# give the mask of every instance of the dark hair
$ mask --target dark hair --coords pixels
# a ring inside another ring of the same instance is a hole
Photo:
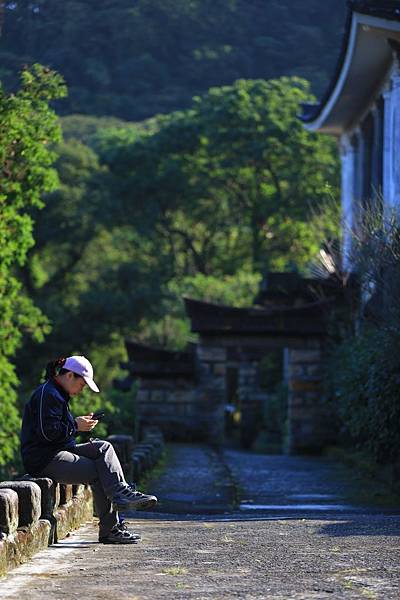
[[[67,358],[61,357],[51,361],[46,365],[45,378],[46,380],[69,372],[71,370],[63,368]],[[73,372],[74,377],[80,377],[82,376]]]
[[[50,379],[51,377],[55,377],[58,375],[63,375],[61,374],[68,372],[66,371],[68,370],[63,368],[65,364],[66,358],[57,358],[54,360],[52,360],[46,364],[46,379]]]
[[[66,358],[61,357],[56,359],[49,362],[46,366],[46,370],[45,375],[46,379],[49,379],[58,375],[60,375],[68,371],[62,367],[66,363]]]

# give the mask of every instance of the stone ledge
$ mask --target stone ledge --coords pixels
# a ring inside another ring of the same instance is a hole
[[[14,534],[8,535],[4,535],[0,541],[0,576],[6,575],[7,571],[27,561],[37,552],[47,547],[48,543],[51,526],[49,521],[45,520],[40,520],[30,527],[24,527],[17,530]]]
[[[7,489],[0,489],[0,531],[7,535],[12,534],[17,530],[18,524],[18,518],[19,502],[17,493],[13,490],[5,488]]]
[[[93,516],[92,494],[88,486],[76,496],[72,497],[66,504],[60,506],[46,518],[42,518],[33,522],[29,525],[22,526],[15,528],[16,517],[13,513],[18,506],[18,495],[13,489],[3,487],[0,491],[0,497],[7,500],[6,510],[10,510],[10,501],[14,506],[9,513],[9,521],[5,523],[4,512],[0,503],[0,522],[2,530],[0,534],[0,576],[5,575],[7,571],[30,559],[35,553],[64,538],[72,529],[76,529],[85,521],[92,520]],[[13,484],[21,482],[8,482]],[[29,482],[36,486],[34,482]]]
[[[77,529],[82,523],[93,519],[93,502],[92,493],[89,487],[85,487],[82,493],[78,496],[74,496],[65,505],[58,507],[54,514],[56,523],[55,524],[53,538],[50,543],[56,542],[65,537],[73,529]]]
[[[10,489],[16,492],[18,496],[18,527],[34,525],[39,519],[41,514],[41,488],[33,481],[6,481],[4,482],[0,482],[0,489]]]
[[[77,528],[84,522],[93,520],[93,502],[92,493],[89,486],[57,484],[49,478],[36,478],[25,475],[14,481],[0,482],[0,576],[5,575],[7,571],[30,559],[36,552],[66,537],[70,531]],[[162,454],[164,446],[164,440],[159,428],[147,427],[143,439],[137,446],[136,455],[132,436],[111,436],[108,440],[112,442],[122,460],[126,475],[133,471],[138,478],[146,471],[154,466]]]

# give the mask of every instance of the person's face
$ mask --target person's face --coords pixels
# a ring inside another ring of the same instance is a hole
[[[57,380],[67,392],[71,396],[77,395],[82,391],[86,384],[85,380],[80,376],[73,373],[69,371],[70,372],[65,373],[57,378]]]

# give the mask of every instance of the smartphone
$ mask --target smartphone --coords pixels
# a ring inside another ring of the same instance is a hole
[[[92,416],[92,420],[101,420],[105,415],[105,410],[101,409],[98,409]]]

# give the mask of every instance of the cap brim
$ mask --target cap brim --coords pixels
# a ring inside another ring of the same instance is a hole
[[[94,381],[88,377],[83,377],[86,383],[92,391],[96,392],[100,392],[99,388],[98,387]]]

